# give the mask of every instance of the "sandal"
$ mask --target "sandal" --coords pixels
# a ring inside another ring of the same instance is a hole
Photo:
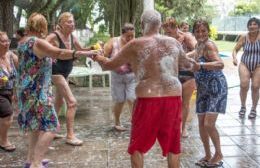
[[[42,162],[42,166],[43,166],[47,167],[50,161],[51,160],[45,159],[43,159]],[[32,164],[27,162],[25,163],[23,168],[30,168],[31,165]]]
[[[54,139],[57,140],[55,139],[60,139],[65,138],[65,135],[59,134],[55,134]]]
[[[239,110],[239,115],[240,117],[244,117],[246,112],[246,107],[241,107],[240,112]]]
[[[206,168],[214,168],[221,167],[223,165],[223,161],[220,161],[216,163],[208,163],[208,161],[205,165]]]
[[[256,112],[256,110],[251,109],[251,110],[248,116],[249,119],[255,119],[257,115]]]
[[[12,152],[16,150],[16,149],[15,145],[11,144],[6,146],[1,146],[0,144],[0,149],[1,149],[7,152]]]
[[[83,141],[75,137],[72,139],[68,139],[67,137],[66,142],[66,143],[73,146],[81,146],[83,143]]]
[[[195,165],[202,167],[203,167],[207,164],[209,160],[206,159],[206,158],[202,158],[196,162]]]

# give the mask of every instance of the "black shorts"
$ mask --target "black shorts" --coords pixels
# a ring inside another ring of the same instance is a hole
[[[12,99],[12,91],[6,90],[7,91],[2,91],[1,89],[0,94],[0,118],[4,118],[9,116],[13,114]]]

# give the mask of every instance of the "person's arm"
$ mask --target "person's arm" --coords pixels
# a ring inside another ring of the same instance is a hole
[[[246,36],[247,35],[243,35],[242,37],[241,35],[238,41],[233,50],[232,55],[233,59],[233,63],[236,67],[237,65],[237,61],[238,63],[237,58],[237,54],[240,49],[241,49],[244,44],[244,43]]]
[[[224,68],[224,64],[223,60],[219,57],[218,50],[214,42],[210,41],[206,43],[206,45],[204,53],[206,58],[209,62],[202,63],[198,63],[200,64],[200,68],[202,68],[208,70],[217,70],[222,69]]]
[[[81,56],[84,56],[91,57],[96,55],[100,53],[96,51],[79,51],[64,49],[62,49],[55,47],[46,41],[47,40],[37,38],[34,44],[33,48],[33,52],[35,52],[38,57],[41,58],[48,56],[57,59],[66,60],[71,59],[75,59]]]
[[[109,58],[111,56],[113,49],[113,41],[116,39],[113,38],[109,40],[104,46],[104,56]]]
[[[131,64],[133,58],[132,58],[135,54],[135,46],[137,46],[135,40],[133,40],[125,45],[120,51],[121,52],[118,52],[116,56],[111,59],[108,58],[103,56],[95,56],[94,59],[96,61],[100,64],[103,70],[111,70],[115,69],[120,66],[124,64],[125,63],[129,63]]]

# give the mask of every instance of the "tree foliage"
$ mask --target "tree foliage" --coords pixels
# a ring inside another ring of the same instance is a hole
[[[260,8],[259,3],[260,5],[260,0],[256,0],[249,3],[247,2],[240,2],[236,5],[235,6],[234,10],[230,12],[229,16],[230,15],[233,16],[250,15],[258,13],[260,13]]]
[[[206,1],[206,0],[163,0],[155,0],[155,8],[162,13],[164,20],[166,17],[170,17],[170,16],[175,18],[178,20],[193,20],[206,14],[204,9]]]

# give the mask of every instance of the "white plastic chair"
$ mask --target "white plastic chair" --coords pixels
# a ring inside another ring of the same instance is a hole
[[[108,75],[109,79],[109,88],[111,85],[111,75],[110,71],[103,71],[99,64],[91,59],[90,58],[86,58],[86,66],[84,67],[74,66],[71,73],[70,73],[69,77],[85,77],[89,76],[89,87],[92,88],[93,86],[93,77],[94,75],[101,76],[102,78],[102,86],[105,87],[106,87],[105,76]]]

